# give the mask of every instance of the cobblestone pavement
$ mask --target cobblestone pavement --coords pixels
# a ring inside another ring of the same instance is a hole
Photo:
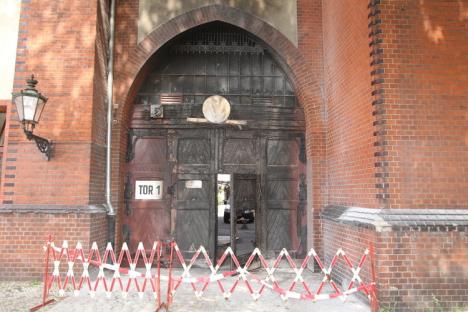
[[[350,312],[370,312],[368,304],[362,301],[355,296],[349,296],[344,303],[340,298],[316,303],[291,299],[284,303],[277,294],[266,289],[263,296],[255,302],[250,295],[242,282],[229,300],[225,300],[220,293],[216,285],[210,285],[200,299],[195,296],[190,285],[182,285],[175,295],[170,311],[185,311],[199,312],[217,311],[244,312],[269,312],[273,311],[288,312],[303,311]],[[119,292],[113,294],[111,298],[107,298],[104,292],[98,290],[94,298],[90,297],[89,293],[82,291],[79,297],[75,297],[70,293],[66,293],[64,298],[55,297],[56,292],[51,293],[51,297],[56,298],[57,302],[39,311],[93,312],[98,311],[155,311],[155,303],[153,297],[148,291],[141,300],[135,292],[129,294],[124,300]],[[2,303],[0,311],[5,312],[27,311],[31,307],[41,302],[42,283],[26,282],[0,282],[0,299]],[[318,282],[311,286],[316,287],[320,279],[320,275],[308,272],[307,278]],[[290,280],[291,276],[279,273],[277,278],[281,286],[281,281]],[[226,282],[226,286],[231,284]]]

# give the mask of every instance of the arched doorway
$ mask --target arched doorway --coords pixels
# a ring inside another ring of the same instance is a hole
[[[218,209],[218,193],[220,186],[228,184],[232,192],[229,206],[222,209],[232,211],[230,233],[232,243],[241,245],[244,238],[244,249],[257,246],[266,251],[275,252],[285,247],[300,254],[307,248],[306,235],[305,123],[303,110],[299,106],[287,75],[262,42],[243,30],[221,22],[213,22],[190,30],[178,36],[163,47],[151,58],[146,75],[136,97],[133,112],[130,119],[126,174],[125,200],[123,224],[123,239],[133,245],[140,241],[149,243],[156,239],[176,238],[182,250],[188,252],[202,244],[213,255],[222,248],[222,230],[224,221]],[[186,118],[203,118],[202,103],[211,95],[222,95],[230,104],[230,120],[245,121],[245,125],[233,124],[217,124],[206,122],[192,122]],[[248,209],[253,215],[253,226],[245,213]],[[250,236],[241,237],[240,232],[249,229]]]

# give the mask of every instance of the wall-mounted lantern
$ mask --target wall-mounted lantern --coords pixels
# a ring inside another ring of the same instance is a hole
[[[19,119],[20,122],[28,140],[34,140],[36,143],[38,148],[45,156],[48,161],[51,157],[51,155],[53,146],[51,141],[33,134],[35,126],[39,121],[43,110],[48,99],[40,93],[38,91],[35,87],[38,81],[34,79],[34,75],[32,75],[27,81],[27,87],[19,93],[13,93],[12,100],[16,107]]]

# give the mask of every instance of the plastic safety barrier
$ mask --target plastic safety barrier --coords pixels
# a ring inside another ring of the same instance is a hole
[[[355,266],[343,249],[339,248],[326,267],[314,249],[310,249],[303,261],[294,260],[286,249],[282,250],[274,260],[267,261],[257,247],[252,253],[243,266],[229,246],[214,265],[203,245],[199,247],[190,259],[186,260],[175,241],[163,242],[157,240],[149,251],[140,242],[133,258],[125,242],[117,255],[109,242],[102,256],[95,242],[86,254],[79,242],[75,248],[69,248],[68,242],[64,241],[61,247],[57,247],[50,237],[45,246],[44,284],[42,303],[29,311],[35,311],[54,301],[49,299],[49,293],[53,288],[57,290],[60,297],[70,290],[77,297],[81,291],[87,291],[93,298],[98,290],[103,290],[109,298],[115,292],[120,292],[125,299],[129,292],[136,292],[141,299],[147,291],[154,296],[157,311],[169,309],[179,288],[184,284],[190,285],[196,297],[202,297],[209,284],[216,284],[219,291],[225,299],[229,299],[240,284],[244,284],[253,300],[258,300],[268,290],[278,294],[282,300],[294,299],[316,301],[338,298],[346,299],[350,295],[361,292],[369,298],[373,311],[377,311],[377,302],[374,279],[373,248],[365,249]],[[341,289],[332,278],[332,272],[342,258],[344,268],[348,269],[351,278],[346,288]],[[320,269],[322,277],[317,288],[313,289],[303,276],[307,267],[315,263]],[[285,265],[294,276],[287,287],[281,286],[275,275],[281,265],[283,270]],[[192,276],[193,265],[201,261],[211,273],[204,276]],[[370,258],[370,274],[372,281],[364,282],[360,274],[368,258]],[[252,265],[255,260],[259,264],[264,276],[258,274],[258,268],[252,271]],[[90,266],[98,270],[96,278],[91,281]],[[227,279],[232,279],[232,286],[226,287],[222,282]],[[328,284],[332,291],[325,292],[323,287]],[[49,275],[49,262],[51,262],[53,269]],[[80,272],[79,277],[75,275],[78,267]]]

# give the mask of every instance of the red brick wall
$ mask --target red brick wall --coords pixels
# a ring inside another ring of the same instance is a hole
[[[108,43],[109,19],[108,12],[109,8],[106,4],[107,0],[99,0],[98,3],[95,47],[93,89],[92,136],[93,144],[91,148],[91,160],[89,190],[89,198],[90,204],[101,204],[105,202],[105,181],[107,130],[107,61],[108,55],[107,51]]]
[[[377,240],[377,233],[369,229],[336,223],[328,220],[323,220],[324,265],[328,268],[338,249],[342,248],[356,268],[366,248],[371,249],[371,245],[375,244]],[[332,278],[340,283],[337,285],[344,289],[347,287],[353,275],[348,268],[341,257],[333,271]],[[373,281],[372,272],[372,259],[370,255],[367,257],[360,276],[366,284]],[[376,260],[374,256],[374,261]]]
[[[1,168],[0,177],[0,203],[3,197],[3,183],[2,183],[4,179],[6,168],[6,161],[3,160],[7,157],[7,152],[6,154],[8,144],[9,130],[9,115],[11,110],[10,105],[11,101],[9,100],[0,100],[0,107],[2,111],[6,112],[6,116],[4,132],[4,138],[3,147],[0,148],[1,150],[0,155],[1,165],[0,163]]]
[[[428,309],[447,311],[464,303],[468,302],[468,237],[466,228],[462,231],[457,230],[428,232],[418,231],[403,231],[379,233],[379,237],[377,245],[378,258],[377,262],[378,272],[379,298],[382,306],[388,306],[395,302],[397,309],[404,309],[410,311],[428,311]],[[435,304],[437,299],[440,304]]]
[[[321,239],[322,232],[319,230],[321,226],[320,212],[326,203],[326,179],[325,156],[326,151],[325,140],[326,107],[323,95],[319,93],[317,103],[300,103],[305,107],[306,119],[306,137],[308,141],[307,167],[308,199],[308,235],[309,245],[315,247],[319,253],[321,250]],[[303,65],[305,70],[310,71],[310,75],[319,81],[320,88],[323,88],[323,38],[322,15],[322,1],[298,0],[297,5],[298,31],[298,49],[303,56],[306,63]]]
[[[34,204],[39,203],[84,205],[90,202],[90,168],[92,143],[93,97],[95,65],[95,51],[97,8],[97,1],[42,1],[34,0],[22,2],[14,87],[16,91],[24,87],[26,78],[33,72],[39,80],[38,89],[49,98],[40,122],[34,133],[55,141],[55,153],[50,162],[45,161],[33,142],[27,141],[18,124],[15,110],[11,115],[11,119],[6,175],[3,183],[3,204]]]
[[[327,111],[327,156],[328,204],[332,204],[366,207],[375,207],[379,204],[376,199],[374,169],[373,123],[371,89],[371,72],[369,52],[368,17],[367,0],[349,1],[332,0],[323,2],[324,56],[324,82]]]
[[[15,194],[8,196],[4,194],[4,203],[9,203],[7,198],[11,198],[14,204],[50,204],[54,205],[61,204],[69,205],[88,204],[90,145],[86,143],[57,143],[60,152],[56,153],[51,161],[47,162],[37,148],[34,142],[26,142],[22,141],[18,143],[14,141],[11,135],[8,147],[8,155],[6,159],[7,168],[6,173],[12,177],[5,176],[4,185],[4,191],[7,192],[11,191]],[[19,133],[22,138],[25,134]]]
[[[39,81],[37,89],[49,98],[40,122],[34,133],[53,141],[55,148],[51,161],[45,160],[33,141],[28,142],[18,122],[16,111],[12,110],[10,122],[7,152],[3,165],[4,171],[2,182],[3,207],[0,212],[0,240],[1,260],[0,279],[22,279],[39,278],[42,271],[42,245],[48,233],[56,235],[58,240],[68,239],[73,245],[79,239],[86,245],[93,240],[99,241],[102,245],[107,238],[107,220],[103,211],[91,214],[90,204],[102,204],[104,200],[105,128],[105,44],[101,16],[97,14],[97,1],[33,1],[22,1],[14,86],[15,92],[25,87],[26,78],[33,72]],[[72,213],[39,211],[49,208],[76,211]],[[19,213],[11,212],[12,205],[20,205],[26,211]],[[27,213],[33,209],[37,209],[37,213]]]
[[[425,311],[448,311],[452,308],[459,307],[464,303],[468,302],[468,238],[466,226],[457,228],[453,227],[449,229],[442,227],[436,231],[424,231],[406,228],[392,231],[377,232],[372,229],[325,220],[323,224],[324,237],[323,241],[327,265],[338,248],[343,248],[355,263],[363,250],[372,243],[375,247],[375,269],[380,307],[396,309],[390,311]],[[351,276],[342,261],[335,270],[333,276],[338,281],[349,281]],[[366,280],[370,279],[369,262],[361,276]]]
[[[100,248],[105,248],[105,244],[107,239],[106,234],[102,229],[106,227],[107,222],[105,213],[86,214],[84,213],[63,213],[59,214],[53,213],[4,213],[0,214],[0,264],[0,280],[27,280],[34,279],[41,280],[44,267],[44,256],[43,247],[50,233],[56,244],[61,247],[63,240],[68,240],[70,246],[74,248],[79,240],[82,244],[86,253],[92,242],[95,240]]]
[[[112,155],[112,186],[113,202],[118,209],[118,214],[116,220],[116,244],[120,246],[122,237],[121,225],[123,214],[123,206],[124,174],[126,161],[127,139],[128,122],[130,110],[122,110],[126,100],[115,96],[114,102],[118,107],[118,114],[116,117],[117,122],[113,124],[112,135],[112,143],[114,147]],[[122,69],[129,60],[132,51],[137,45],[138,30],[137,26],[138,14],[138,2],[119,2],[116,8],[115,43],[116,44],[115,53],[115,71],[114,92],[123,88],[122,84],[131,82],[129,78],[119,74]]]
[[[390,207],[401,208],[468,208],[467,192],[468,186],[468,159],[467,124],[468,82],[468,3],[464,1],[423,0],[419,1],[404,0],[384,1],[380,4],[384,45],[383,57],[385,65],[384,83],[387,121],[388,160]]]

